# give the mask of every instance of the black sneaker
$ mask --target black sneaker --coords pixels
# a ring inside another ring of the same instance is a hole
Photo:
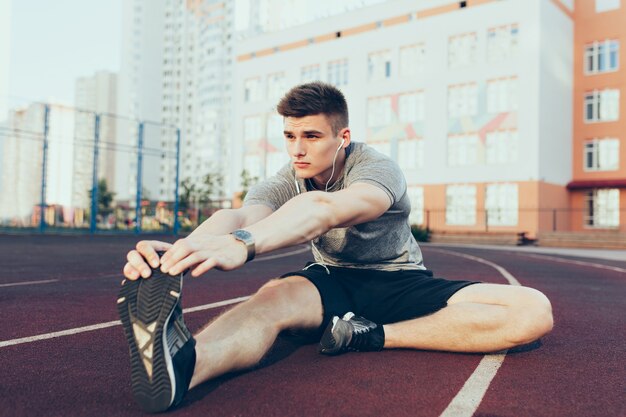
[[[181,298],[183,274],[172,276],[162,273],[158,268],[152,270],[152,275],[147,279],[140,277],[136,280],[124,280],[117,300],[118,310],[130,350],[132,387],[135,399],[145,412],[161,412],[180,403],[187,391],[194,370],[196,358],[195,341],[184,323],[181,304]]]
[[[331,355],[335,355],[350,351],[379,351],[383,349],[384,343],[384,332],[383,327],[373,322],[362,317],[356,316],[352,312],[348,312],[341,318],[335,316],[324,332],[320,342],[320,353]]]

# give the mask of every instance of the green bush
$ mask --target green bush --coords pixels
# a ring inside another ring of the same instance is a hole
[[[420,226],[415,224],[414,224],[412,225],[411,226],[411,231],[415,239],[419,242],[428,242],[430,239],[431,231],[429,228]]]

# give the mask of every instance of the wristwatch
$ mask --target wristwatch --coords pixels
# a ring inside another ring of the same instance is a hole
[[[232,232],[231,231],[231,235],[236,239],[242,242],[246,245],[247,253],[247,257],[246,262],[251,261],[255,256],[255,242],[253,237],[247,230],[239,229]]]

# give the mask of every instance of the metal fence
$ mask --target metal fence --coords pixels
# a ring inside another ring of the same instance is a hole
[[[138,120],[118,115],[44,103],[34,103],[10,112],[7,122],[0,124],[0,230],[75,231],[86,233],[117,232],[136,233],[177,233],[193,228],[217,209],[229,206],[230,201],[218,198],[200,203],[181,202],[179,183],[181,131],[178,127],[146,120]]]
[[[500,232],[525,232],[533,234],[544,232],[578,232],[601,233],[610,232],[626,233],[626,209],[617,209],[598,212],[593,212],[588,208],[521,208],[516,211],[480,209],[473,209],[465,211],[465,215],[458,216],[445,209],[430,209],[424,210],[421,222],[416,222],[420,226],[435,232],[439,231]]]

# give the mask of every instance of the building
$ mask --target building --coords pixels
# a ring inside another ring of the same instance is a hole
[[[123,2],[122,55],[118,81],[117,106],[117,138],[119,151],[116,155],[116,180],[112,189],[116,194],[116,200],[128,201],[134,207],[137,193],[138,165],[137,151],[141,132],[144,157],[142,164],[142,189],[154,197],[159,187],[159,161],[161,157],[161,130],[162,84],[164,55],[163,48],[163,39],[165,28],[165,12],[166,0],[131,0]],[[145,123],[140,130],[140,122]]]
[[[283,151],[282,120],[274,111],[278,99],[292,85],[318,79],[337,85],[345,94],[350,107],[353,140],[364,141],[396,160],[406,175],[413,210],[411,221],[440,231],[480,231],[527,232],[531,237],[552,228],[552,216],[545,216],[545,209],[567,207],[570,199],[566,187],[572,176],[572,145],[573,51],[574,23],[567,5],[557,1],[487,0],[462,2],[445,0],[419,2],[400,0],[368,7],[298,27],[296,31],[270,33],[242,41],[235,53],[237,58],[234,115],[234,137],[242,138],[233,170],[245,167],[262,178],[269,176],[289,160]]]
[[[101,71],[89,77],[81,77],[76,81],[75,94],[75,105],[77,109],[75,117],[75,127],[76,145],[74,155],[72,206],[83,208],[90,207],[89,191],[92,187],[93,181],[95,127],[96,114],[99,115],[98,135],[99,145],[99,156],[97,166],[98,171],[97,178],[105,180],[110,187],[116,183],[116,156],[120,151],[117,147],[116,127],[118,118],[114,116],[117,112],[117,75],[107,71]]]
[[[63,221],[72,222],[74,213],[71,211],[73,182],[73,162],[75,146],[74,137],[74,109],[61,105],[49,105],[49,111],[46,116],[45,106],[36,102],[23,108],[10,111],[7,125],[8,133],[4,138],[4,152],[0,167],[0,178],[4,195],[8,195],[12,198],[0,199],[0,225],[33,226],[33,214],[42,201],[42,178],[44,158],[44,140],[47,124],[47,134],[48,144],[46,158],[45,205],[64,206]]]
[[[619,0],[579,1],[571,15],[575,22],[574,43],[574,98],[573,113],[574,121],[572,181],[568,184],[572,214],[571,223],[574,230],[587,230],[613,232],[617,230],[626,231],[626,118],[623,113],[626,106],[626,71],[620,59],[620,53],[626,42],[626,4]]]
[[[162,96],[162,122],[164,126],[175,126],[181,129],[179,180],[188,179],[199,187],[207,174],[229,175],[227,168],[230,156],[229,139],[230,126],[228,122],[231,108],[232,60],[232,49],[234,25],[234,1],[188,0],[184,2],[170,0],[166,2]],[[175,193],[176,158],[168,157],[161,160],[160,171],[159,200],[172,201]],[[177,138],[170,129],[164,128],[161,145],[168,155],[175,156]],[[223,190],[215,190],[216,198]]]

